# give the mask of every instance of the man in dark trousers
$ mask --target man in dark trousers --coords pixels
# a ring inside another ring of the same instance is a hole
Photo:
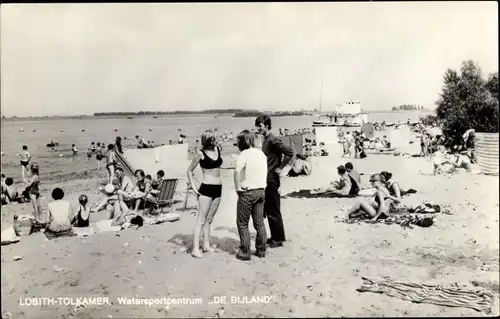
[[[267,158],[267,185],[265,191],[265,195],[264,212],[268,219],[271,237],[266,241],[270,248],[274,248],[283,246],[283,242],[286,240],[282,218],[280,210],[280,196],[279,192],[280,182],[280,177],[282,177],[282,169],[287,165],[294,155],[293,149],[283,144],[282,141],[271,133],[271,118],[263,114],[256,118],[255,123],[259,134],[263,135],[262,150]]]

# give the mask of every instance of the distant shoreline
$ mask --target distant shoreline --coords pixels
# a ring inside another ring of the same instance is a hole
[[[200,112],[200,113],[171,114],[153,115],[148,114],[146,115],[111,115],[107,116],[103,115],[96,116],[92,115],[82,115],[60,116],[17,117],[10,117],[2,118],[1,122],[31,121],[57,120],[78,119],[119,119],[121,118],[126,119],[132,117],[133,119],[138,118],[146,118],[150,117],[153,118],[156,116],[157,118],[166,117],[193,116],[199,117],[200,116],[214,116],[214,118],[222,116],[227,117],[233,117],[234,114],[228,113],[219,114],[205,113]],[[418,112],[434,112],[434,110],[428,109],[424,109],[422,110],[375,110],[365,111],[368,113],[395,113]],[[306,112],[302,115],[296,115],[299,116],[317,116],[320,114],[317,112]],[[277,111],[270,111],[266,113],[273,113]],[[282,113],[286,113],[285,111]]]

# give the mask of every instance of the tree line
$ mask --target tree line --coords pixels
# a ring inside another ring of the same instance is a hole
[[[407,110],[422,110],[425,108],[421,105],[409,104],[403,104],[401,105],[392,107],[392,111]]]
[[[192,111],[150,111],[128,112],[97,112],[92,115],[95,116],[133,116],[154,115],[169,115],[192,114],[232,114],[238,112],[243,111],[243,109],[208,109],[210,110]]]

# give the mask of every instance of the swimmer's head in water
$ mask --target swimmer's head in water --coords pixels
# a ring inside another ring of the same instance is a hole
[[[92,140],[91,145],[95,145],[95,141],[94,143]]]
[[[79,203],[82,205],[86,205],[88,203],[88,199],[87,195],[83,194],[79,196]]]
[[[248,130],[244,130],[238,134],[237,137],[237,146],[240,151],[242,151],[254,146],[254,137],[252,133]]]
[[[24,150],[28,150],[28,149],[27,145],[23,145],[22,149]]]
[[[216,144],[216,136],[213,130],[206,130],[201,136],[201,142],[203,149],[211,149],[215,148]]]
[[[52,192],[52,198],[55,200],[59,200],[64,198],[64,191],[60,188],[54,188]]]
[[[138,139],[139,139],[139,135],[136,135],[135,138]]]

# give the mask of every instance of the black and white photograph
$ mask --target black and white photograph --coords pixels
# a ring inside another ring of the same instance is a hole
[[[1,264],[1,319],[154,318],[483,317],[500,316],[498,2],[494,1],[348,1],[340,2],[3,3],[0,8]]]

